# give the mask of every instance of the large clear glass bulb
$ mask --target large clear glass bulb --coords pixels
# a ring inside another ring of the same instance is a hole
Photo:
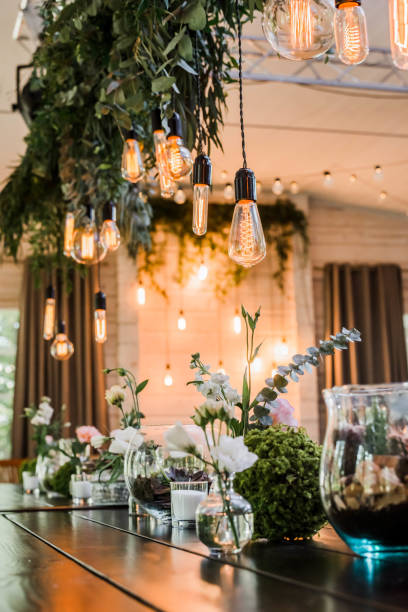
[[[107,339],[107,332],[106,313],[106,309],[96,309],[94,312],[94,321],[95,341],[98,343],[104,343]]]
[[[208,212],[208,207],[209,185],[205,184],[194,184],[193,205],[193,216],[192,227],[193,231],[196,235],[201,236],[205,234],[207,230]]]
[[[98,233],[94,221],[90,221],[85,225],[81,226],[74,231],[72,255],[73,259],[79,263],[87,265],[93,265],[102,260],[105,256],[107,251],[106,247],[98,238]]]
[[[63,361],[70,358],[74,352],[74,347],[72,343],[68,338],[65,332],[65,324],[62,322],[60,322],[57,334],[51,346],[50,352],[52,357],[57,360]]]
[[[354,1],[345,1],[335,10],[334,24],[337,54],[342,62],[349,65],[360,64],[365,60],[369,52],[367,30],[365,13],[359,4]]]
[[[230,258],[240,265],[246,267],[250,267],[258,263],[264,259],[266,254],[266,245],[262,226],[257,206],[255,202],[250,200],[239,200],[235,206],[231,228],[229,236],[229,246],[228,253]]]
[[[167,152],[169,173],[171,178],[176,181],[181,179],[181,178],[190,174],[192,169],[193,164],[190,151],[184,146],[183,139],[176,135],[170,135],[167,140]]]
[[[121,172],[123,178],[130,182],[135,183],[141,180],[144,175],[144,166],[138,142],[135,138],[127,138],[124,144],[122,159]]]
[[[400,69],[408,70],[408,0],[389,0],[389,15],[390,41],[392,60],[395,66]]]
[[[119,230],[115,221],[111,219],[106,219],[103,223],[101,231],[101,236],[100,238],[103,245],[108,251],[114,251],[118,249],[120,245],[121,238]]]
[[[45,304],[44,313],[43,337],[45,340],[49,340],[53,337],[54,333],[55,319],[55,297],[53,292],[48,294]]]
[[[73,239],[75,220],[75,216],[72,212],[68,212],[65,217],[64,240],[64,255],[70,258],[73,245]]]
[[[167,141],[164,130],[156,130],[153,134],[154,140],[156,163],[159,174],[160,190],[162,198],[172,198],[176,190],[176,186],[170,174],[167,151]]]
[[[268,0],[265,5],[262,20],[264,34],[276,53],[288,59],[297,60],[309,59],[323,54],[332,46],[334,37],[333,28],[333,13],[334,9],[329,0]]]

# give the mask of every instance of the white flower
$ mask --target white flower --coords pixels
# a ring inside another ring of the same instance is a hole
[[[42,396],[40,400],[41,403],[45,403],[50,404],[51,402],[51,398],[47,396]]]
[[[211,375],[211,382],[221,386],[224,385],[228,384],[229,380],[229,376],[220,372],[218,372]]]
[[[199,388],[200,393],[206,397],[215,398],[220,396],[221,390],[219,385],[214,383],[211,381],[207,381],[200,385]]]
[[[241,401],[241,397],[237,391],[238,390],[231,388],[233,387],[228,386],[228,387],[224,389],[224,394],[226,398],[226,399],[230,404],[235,405],[239,402]]]
[[[45,438],[45,442],[49,445],[53,444],[54,442],[53,436],[51,435],[46,435]]]
[[[175,425],[164,433],[164,437],[166,442],[167,449],[170,451],[176,451],[189,452],[189,450],[196,447],[196,443],[185,427],[178,420]]]
[[[39,425],[49,425],[51,421],[52,417],[54,411],[49,402],[45,401],[41,401],[41,402],[37,411],[33,418],[31,420],[32,425],[36,426]],[[50,398],[41,398],[44,400]]]
[[[211,454],[214,460],[216,460],[220,469],[229,472],[227,473],[241,472],[249,468],[257,461],[258,457],[255,453],[250,452],[244,442],[243,436],[233,438],[227,435],[222,435],[220,438],[219,443],[211,449]]]
[[[31,419],[31,424],[34,426],[44,425],[48,425],[49,423],[49,421],[43,417],[38,413]]]
[[[144,442],[144,438],[138,429],[132,427],[128,427],[124,429],[117,429],[112,431],[109,437],[113,438],[109,447],[109,452],[116,454],[125,454],[129,446],[133,449],[137,450]]]
[[[91,446],[97,449],[102,447],[105,442],[107,438],[105,436],[101,435],[95,435],[94,437],[93,435],[90,441]]]
[[[109,404],[113,406],[122,404],[125,399],[125,393],[120,385],[113,385],[111,388],[105,391],[105,398]]]

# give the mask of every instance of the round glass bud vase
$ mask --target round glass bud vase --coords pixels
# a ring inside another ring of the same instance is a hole
[[[408,383],[399,384],[336,387],[323,392],[328,411],[328,423],[321,461],[320,484],[323,505],[331,523],[341,537],[352,550],[359,554],[369,556],[380,556],[395,553],[408,552],[408,537],[406,526],[408,505]]]
[[[216,556],[239,553],[246,544],[251,540],[253,533],[253,514],[251,504],[244,498],[234,491],[233,484],[234,474],[224,481],[216,477],[211,488],[210,493],[197,507],[196,516],[196,527],[197,535],[201,542],[208,547],[211,555]]]

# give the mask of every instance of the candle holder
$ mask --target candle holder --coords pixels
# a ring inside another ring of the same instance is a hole
[[[88,505],[92,504],[92,492],[91,475],[83,473],[73,474],[71,477],[71,492],[73,505]]]
[[[37,475],[27,471],[23,471],[22,474],[22,481],[23,485],[24,493],[29,494],[33,494],[37,491],[39,491],[39,480]]]
[[[208,481],[196,481],[180,482],[176,481],[170,483],[171,491],[171,508],[172,526],[178,528],[195,528],[195,518],[196,510],[199,504],[208,494]]]

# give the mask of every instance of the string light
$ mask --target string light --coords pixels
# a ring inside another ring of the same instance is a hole
[[[75,223],[75,216],[72,212],[68,212],[65,217],[64,238],[64,255],[70,258],[73,247],[73,238]]]
[[[194,234],[201,236],[205,234],[207,230],[208,214],[208,201],[209,193],[212,177],[212,167],[210,158],[206,155],[200,153],[197,157],[194,163],[193,182],[194,186],[193,197],[193,210],[192,227]]]
[[[179,114],[175,112],[168,122],[169,128],[169,133],[167,139],[167,153],[169,174],[173,181],[177,181],[191,173],[192,165],[191,153],[184,145],[182,137],[182,128]]]
[[[103,223],[101,231],[101,236],[100,238],[103,245],[107,250],[111,252],[115,251],[119,248],[121,240],[120,232],[116,223],[116,206],[112,201],[105,204],[103,216]]]
[[[275,357],[278,362],[283,360],[288,356],[289,352],[289,348],[287,344],[286,339],[283,337],[280,341],[275,344],[274,349],[274,353]]]
[[[169,387],[173,385],[173,378],[171,374],[170,364],[167,364],[166,367],[166,372],[164,378],[164,385]]]
[[[137,300],[139,305],[145,305],[146,301],[146,292],[144,287],[140,281],[138,288],[137,289]]]
[[[284,188],[280,178],[276,178],[274,181],[272,188],[272,192],[276,195],[278,196],[282,194],[284,190]]]
[[[377,180],[382,180],[383,178],[383,170],[381,166],[379,165],[375,165],[374,168],[374,179]]]
[[[336,0],[335,4],[336,8],[334,20],[334,27],[336,43],[336,47],[339,58],[344,64],[351,65],[361,64],[366,58],[369,52],[366,19],[364,12],[361,6],[361,0]]]
[[[102,291],[98,291],[95,295],[94,325],[95,341],[98,343],[104,343],[107,339],[107,333],[106,310],[106,295]]]
[[[388,196],[388,193],[384,190],[380,192],[379,196],[379,200],[382,201],[386,200]]]
[[[133,183],[139,182],[144,177],[144,168],[136,131],[132,128],[126,132],[125,140],[123,149],[121,169],[122,177],[126,180]]]
[[[177,324],[179,330],[182,331],[186,330],[186,319],[185,319],[183,310],[180,310],[179,312],[179,316]]]
[[[223,193],[224,199],[229,202],[232,202],[234,199],[234,191],[233,187],[231,183],[227,183],[225,186]]]
[[[226,372],[223,366],[223,361],[220,359],[218,363],[218,368],[217,372],[225,375],[226,373]]]
[[[46,298],[44,312],[43,337],[46,340],[50,340],[54,336],[55,318],[55,291],[53,286],[49,285],[46,290]]]
[[[74,260],[81,264],[92,265],[100,261],[105,257],[107,250],[104,244],[99,240],[97,228],[95,222],[95,212],[93,206],[86,204],[86,212],[82,219],[78,228],[74,231],[73,240],[73,248],[71,253]]]
[[[254,373],[258,373],[261,371],[262,367],[262,359],[259,357],[257,357],[253,360],[252,365],[252,369]]]
[[[240,334],[241,332],[241,317],[239,316],[239,312],[237,308],[236,310],[233,321],[233,327],[234,331],[236,334]]]
[[[169,198],[173,197],[176,189],[176,187],[170,175],[167,152],[167,140],[161,121],[160,109],[153,110],[151,115],[154,144],[155,150],[156,164],[159,175],[159,180],[161,197],[165,198]]]
[[[408,70],[408,0],[388,0],[389,10],[390,41],[392,60],[395,66],[400,69]]]
[[[330,172],[328,171],[324,171],[323,174],[323,183],[325,187],[330,187],[333,183],[333,178]]]
[[[206,265],[205,265],[203,261],[200,265],[198,272],[198,278],[200,281],[204,281],[207,277],[208,273],[208,269]]]
[[[355,183],[357,181],[357,177],[356,174],[351,174],[349,178],[350,183]]]
[[[298,183],[295,181],[291,181],[290,184],[290,192],[294,195],[298,194],[300,190],[299,187]]]
[[[187,198],[186,199],[186,195],[182,187],[179,187],[174,197],[174,202],[179,205],[181,205],[185,203]]]
[[[222,170],[224,171],[221,171],[220,176],[222,181],[225,182],[227,180],[228,176],[228,172],[226,170]]]
[[[63,361],[67,360],[71,357],[74,352],[74,347],[72,343],[68,338],[66,331],[66,326],[64,321],[59,321],[57,333],[53,342],[50,349],[51,356],[55,359],[59,361]]]

